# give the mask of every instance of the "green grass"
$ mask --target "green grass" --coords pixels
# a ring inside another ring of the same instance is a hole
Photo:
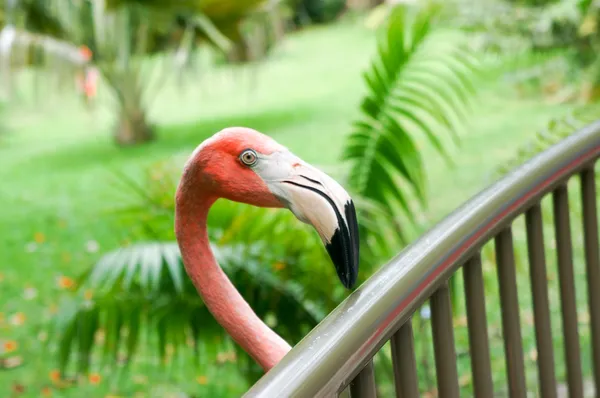
[[[354,23],[343,23],[333,26],[310,29],[289,37],[268,62],[252,68],[206,68],[200,71],[200,78],[187,83],[182,91],[171,81],[155,102],[151,116],[158,126],[158,141],[137,148],[119,149],[110,140],[111,117],[107,109],[88,114],[72,95],[49,88],[42,92],[43,101],[36,103],[31,99],[30,79],[23,75],[20,106],[11,108],[8,123],[10,131],[0,137],[0,226],[2,262],[0,288],[0,340],[15,340],[24,363],[16,369],[0,372],[0,396],[9,396],[15,382],[26,387],[25,396],[39,397],[41,389],[51,385],[48,374],[57,364],[42,350],[44,325],[65,292],[57,284],[57,278],[63,275],[73,277],[84,270],[103,253],[121,245],[130,235],[118,227],[104,212],[118,206],[112,169],[133,173],[156,161],[186,157],[206,137],[226,126],[247,125],[272,136],[307,161],[324,167],[335,175],[339,169],[339,156],[364,90],[361,73],[374,51],[373,33]],[[511,157],[518,146],[527,140],[551,118],[566,113],[571,106],[546,104],[538,99],[518,98],[514,91],[499,81],[484,90],[464,135],[462,146],[453,151],[456,164],[451,170],[430,148],[424,148],[427,165],[430,210],[421,216],[426,226],[432,225],[490,182],[493,169]],[[166,396],[160,385],[178,386],[186,390],[211,395],[219,393],[208,390],[217,384],[234,396],[244,390],[243,381],[231,365],[208,367],[198,373],[189,366],[179,365],[170,373],[161,372],[150,353],[146,353],[130,375],[111,380],[103,367],[93,367],[105,377],[98,387],[85,382],[81,387],[53,392],[53,396],[104,396],[112,391],[127,396]],[[498,388],[504,383],[502,342],[497,335],[500,325],[497,301],[491,297],[490,323],[495,332],[492,344]],[[16,327],[9,321],[19,311],[27,315],[24,324]],[[533,346],[533,329],[523,331],[528,350]],[[466,332],[457,331],[457,339],[462,350],[466,345]],[[37,289],[37,297],[28,299],[23,296],[28,286]],[[460,368],[468,371],[468,356],[460,355]],[[197,384],[196,376],[206,376],[208,385]],[[527,312],[531,305],[522,294],[523,307]],[[97,242],[99,251],[89,250],[90,242]],[[519,283],[528,283],[525,267]],[[558,312],[559,302],[552,300],[553,310]],[[433,373],[433,363],[430,359],[428,375]],[[529,387],[535,387],[535,379],[529,378]],[[524,235],[516,234],[521,243]]]

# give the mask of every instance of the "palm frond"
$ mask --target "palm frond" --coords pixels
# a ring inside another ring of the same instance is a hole
[[[479,66],[477,60],[470,52],[461,36],[454,36],[445,32],[437,34],[432,25],[439,10],[437,6],[418,8],[402,5],[398,5],[391,9],[387,23],[378,42],[378,53],[364,76],[368,92],[361,105],[361,116],[354,124],[354,130],[347,140],[343,157],[350,162],[349,184],[354,192],[380,206],[396,223],[396,234],[404,234],[400,225],[402,217],[410,224],[415,224],[414,205],[415,200],[423,206],[426,202],[425,177],[424,163],[421,152],[422,144],[431,144],[437,153],[451,165],[451,158],[447,148],[446,135],[457,144],[460,130],[475,92],[475,83]]]
[[[118,6],[102,1],[37,0],[17,3],[18,13],[27,22],[14,25],[19,34],[12,44],[22,49],[39,48],[44,55],[59,54],[77,64],[86,63],[79,51],[79,45],[85,45],[93,51],[93,62],[100,72],[122,108],[134,108],[146,109],[149,101],[153,100],[168,78],[185,67],[190,53],[206,42],[223,51],[229,49],[229,40],[211,18],[198,9],[181,14],[181,7],[165,7],[160,4],[142,4],[138,2],[123,2]],[[152,56],[158,54],[164,62],[155,62]],[[38,14],[46,19],[37,18]],[[52,66],[46,62],[44,66]]]
[[[74,45],[70,42],[54,38],[50,36],[38,34],[15,28],[13,25],[7,25],[0,32],[0,45],[8,55],[12,46],[18,46],[28,48],[32,47],[39,48],[46,54],[68,62],[77,66],[83,65],[87,62],[81,54],[78,47]]]
[[[177,244],[173,242],[146,242],[122,248],[106,254],[97,264],[79,278],[77,293],[62,305],[54,324],[55,337],[59,344],[59,365],[64,372],[76,356],[75,368],[80,372],[86,372],[95,353],[102,351],[105,359],[112,363],[122,362],[129,363],[134,357],[144,330],[151,332],[151,339],[163,361],[166,357],[169,345],[176,352],[190,342],[197,348],[201,341],[218,336],[225,338],[225,332],[216,322],[203,303],[185,271]],[[220,264],[258,315],[267,321],[288,341],[295,343],[325,316],[327,309],[305,298],[306,294],[301,284],[280,274],[272,272],[262,264],[270,257],[264,247],[236,246],[212,246]],[[100,331],[105,335],[102,342],[95,338]]]

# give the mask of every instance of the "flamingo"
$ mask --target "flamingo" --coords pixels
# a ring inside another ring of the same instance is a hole
[[[210,248],[206,222],[210,207],[219,197],[260,207],[287,208],[301,221],[313,226],[324,244],[343,286],[350,290],[357,280],[359,264],[359,238],[355,209],[352,199],[343,187],[328,175],[305,162],[271,138],[255,130],[244,127],[229,127],[216,133],[201,143],[193,152],[186,163],[175,196],[175,233],[186,271],[210,312],[233,339],[245,351],[267,372],[281,360],[291,349],[290,345],[259,318],[237,290],[218,264]]]

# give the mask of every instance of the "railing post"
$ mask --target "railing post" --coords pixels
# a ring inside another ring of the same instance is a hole
[[[545,259],[542,214],[541,207],[539,203],[531,207],[526,213],[526,221],[528,252],[533,304],[538,361],[537,359],[538,369],[539,388],[542,398],[557,397],[557,391],[555,374],[552,336],[548,295],[546,264]]]
[[[572,257],[572,248],[570,228],[570,221],[568,203],[568,193],[566,183],[556,189],[553,194],[553,200],[555,235],[556,240],[561,306],[563,326],[564,344],[567,372],[568,387],[570,397],[583,397],[583,387],[577,317],[574,276]]]
[[[510,398],[526,398],[526,387],[524,369],[524,364],[518,300],[516,281],[516,275],[511,228],[507,227],[498,234],[495,239],[498,278],[500,294],[506,365],[508,374],[509,394]]]
[[[451,306],[448,284],[445,281],[432,296],[430,302],[431,306],[432,326],[436,370],[438,387],[438,396],[442,398],[459,398],[458,374],[457,370]]]
[[[465,263],[463,271],[463,276],[465,288],[465,297],[467,316],[470,351],[475,397],[493,397],[493,385],[490,358],[486,314],[482,269],[481,256],[479,251]]]
[[[588,288],[588,301],[590,317],[591,336],[591,340],[593,355],[593,366],[596,391],[600,393],[600,271],[597,209],[596,201],[597,197],[594,168],[593,165],[589,168],[584,170],[581,175],[583,231],[584,229],[584,245],[586,264],[586,269]]]
[[[414,339],[412,325],[412,320],[409,319],[392,337],[391,342],[391,348],[394,372],[396,395],[397,398],[419,398],[418,381],[414,348]]]
[[[377,396],[373,363],[373,359],[371,359],[354,379],[350,384],[350,388],[351,398],[376,398]]]

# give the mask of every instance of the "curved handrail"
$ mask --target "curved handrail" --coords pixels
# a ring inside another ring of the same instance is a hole
[[[350,295],[284,357],[282,361],[261,378],[244,396],[251,397],[311,397],[336,396],[352,379],[398,328],[409,317],[437,286],[448,278],[455,269],[509,221],[520,214],[543,195],[582,168],[589,167],[600,154],[600,120],[589,125],[536,156],[469,200],[387,263]]]

